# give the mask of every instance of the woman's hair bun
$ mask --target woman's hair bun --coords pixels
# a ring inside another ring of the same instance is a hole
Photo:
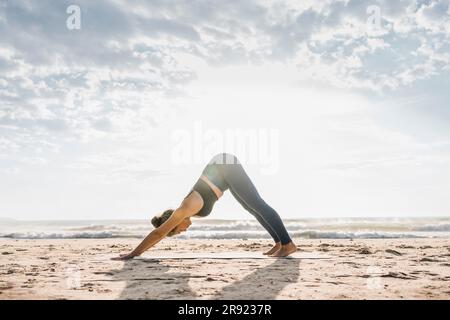
[[[151,220],[152,225],[156,228],[157,228],[170,218],[174,210],[172,209],[167,209],[169,210],[165,210],[162,214],[158,216],[154,216]]]
[[[157,216],[154,216],[151,220],[152,225],[156,228],[160,226],[161,224],[161,217]]]

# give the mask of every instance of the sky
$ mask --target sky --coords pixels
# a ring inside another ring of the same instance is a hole
[[[327,217],[368,217],[450,216],[450,0],[408,1],[332,1],[176,0],[22,1],[0,0],[0,216],[18,219],[146,219],[168,208],[176,208],[193,185],[212,156],[223,151],[236,154],[264,200],[284,218]],[[227,192],[216,204],[210,219],[247,219],[252,217]]]

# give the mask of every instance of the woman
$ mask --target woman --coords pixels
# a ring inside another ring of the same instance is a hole
[[[191,224],[190,217],[195,216],[206,217],[211,211],[214,204],[223,194],[228,189],[240,204],[253,215],[270,234],[275,241],[275,245],[264,254],[274,257],[286,257],[297,250],[277,212],[264,202],[238,160],[233,154],[222,153],[215,156],[204,169],[201,176],[176,210],[168,209],[160,216],[152,218],[152,224],[156,227],[132,252],[113,259],[118,260],[126,260],[140,255],[160,241],[166,236],[172,236],[186,231]]]

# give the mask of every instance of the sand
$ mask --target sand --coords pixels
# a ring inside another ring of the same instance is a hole
[[[154,248],[143,254],[140,259],[123,262],[109,260],[109,258],[132,249],[138,243],[138,239],[17,240],[0,238],[0,299],[314,299],[450,299],[450,239],[330,240],[295,240],[302,252],[329,255],[329,259],[152,259],[152,254],[168,252],[254,252],[262,252],[270,247],[269,240],[183,240],[175,239],[165,239]]]

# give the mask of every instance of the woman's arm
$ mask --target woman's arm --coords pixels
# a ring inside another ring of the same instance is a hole
[[[177,209],[173,212],[169,219],[160,226],[152,231],[131,253],[112,259],[115,260],[125,260],[130,259],[141,254],[153,246],[161,240],[171,231],[187,217],[190,216],[191,212],[188,207],[182,205]]]

